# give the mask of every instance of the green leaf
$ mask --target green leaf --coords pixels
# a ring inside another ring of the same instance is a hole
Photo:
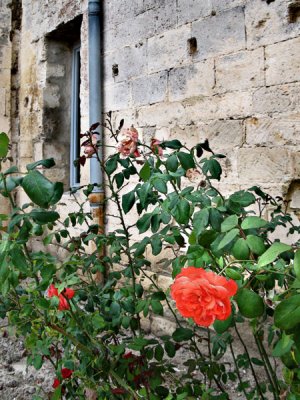
[[[63,183],[61,182],[55,182],[53,186],[53,194],[50,200],[50,205],[55,205],[61,198],[63,194],[64,190]]]
[[[189,222],[190,212],[190,203],[185,199],[181,199],[177,204],[173,213],[173,215],[176,220],[179,224],[186,224]]]
[[[0,158],[2,158],[6,157],[9,149],[9,139],[6,133],[2,132],[0,134]]]
[[[246,239],[247,244],[249,247],[252,253],[259,255],[263,254],[265,251],[265,247],[263,239],[259,237],[252,235],[248,235]]]
[[[235,243],[232,249],[232,253],[234,257],[238,260],[247,260],[249,257],[249,252],[250,254],[249,248],[245,239],[241,238],[239,238]]]
[[[217,231],[220,231],[221,227],[221,224],[223,220],[222,215],[216,208],[212,208],[209,210],[210,216],[210,223],[213,229]]]
[[[155,314],[159,315],[163,315],[163,307],[161,303],[159,302],[161,301],[155,300],[151,300],[151,304],[152,310],[154,313]]]
[[[181,142],[180,141],[175,139],[176,140],[167,141],[163,141],[160,145],[160,147],[165,148],[175,149],[176,150],[181,148],[182,146]]]
[[[119,155],[118,154],[109,158],[106,163],[105,166],[106,171],[108,175],[110,175],[114,173],[117,168]]]
[[[238,203],[240,206],[245,207],[246,207],[254,203],[255,203],[255,197],[252,193],[248,192],[242,190],[234,193],[229,197],[229,200],[235,203]]]
[[[177,170],[178,166],[178,162],[176,154],[172,154],[167,160],[166,162],[166,166],[169,171],[174,172]]]
[[[60,185],[56,186],[37,170],[32,170],[25,176],[21,184],[26,193],[31,200],[33,202],[42,208],[48,208],[54,201],[58,201],[63,193],[63,188],[62,191]]]
[[[155,347],[155,353],[154,351],[155,359],[158,361],[162,361],[164,355],[164,351],[163,347],[160,344]]]
[[[29,214],[36,223],[43,224],[51,223],[56,221],[60,216],[57,212],[53,211],[36,210],[32,210],[30,214]]]
[[[259,217],[255,216],[251,216],[247,217],[242,221],[241,228],[245,230],[250,229],[257,229],[265,226],[269,223],[267,221]]]
[[[271,263],[282,253],[291,250],[291,246],[280,242],[274,242],[267,250],[266,252],[262,254],[259,258],[258,264],[261,268]]]
[[[288,330],[293,328],[300,323],[300,293],[282,301],[276,308],[274,314],[274,322],[275,326],[283,330]]]
[[[173,340],[177,342],[181,342],[186,340],[190,340],[193,336],[194,334],[192,330],[187,328],[184,328],[180,327],[182,328],[177,328],[172,335]]]
[[[48,158],[50,159],[40,160],[26,165],[27,170],[29,171],[34,169],[38,166],[42,166],[46,168],[50,168],[54,166],[55,166],[55,162],[53,158]]]
[[[152,251],[153,255],[159,255],[162,249],[162,242],[158,235],[154,235],[151,239],[151,243]]]
[[[294,259],[294,268],[295,274],[298,280],[299,279],[300,281],[300,250],[298,250],[295,252]]]
[[[238,305],[240,313],[245,317],[248,318],[254,318],[259,317],[264,314],[265,306],[263,300],[258,294],[248,289],[244,288],[240,289],[235,297],[235,299]]]
[[[116,182],[118,190],[123,184],[124,182],[124,176],[122,172],[115,174],[114,178]]]
[[[137,221],[136,225],[139,231],[139,233],[143,233],[147,231],[149,228],[151,223],[152,213],[146,213]]]
[[[205,228],[208,224],[209,218],[209,210],[205,208],[205,209],[202,210],[195,213],[193,219],[193,224],[195,232],[199,235]]]
[[[272,352],[272,356],[275,357],[280,357],[287,353],[291,350],[292,347],[294,342],[289,335],[287,335],[283,332],[281,339],[277,342]]]
[[[176,349],[174,344],[172,342],[168,341],[164,344],[165,350],[167,354],[170,358],[173,358],[174,357],[176,353]]]
[[[213,326],[215,330],[218,334],[222,334],[228,330],[233,324],[233,318],[231,314],[227,319],[222,321],[220,320],[215,320]]]
[[[218,246],[219,251],[220,250],[222,249],[232,242],[239,233],[239,229],[235,228],[236,229],[233,229],[227,233],[226,234],[221,241]]]
[[[235,215],[231,215],[224,220],[221,225],[221,232],[226,232],[236,227],[237,227],[238,223],[238,217]]]
[[[151,170],[150,165],[148,161],[147,160],[141,169],[139,174],[141,178],[144,182],[148,181],[151,175]]]
[[[222,172],[222,170],[221,166],[219,162],[213,158],[210,159],[206,160],[205,159],[202,170],[204,174],[208,176],[209,178],[214,179],[220,180]]]
[[[242,277],[241,273],[236,270],[237,269],[230,268],[226,268],[225,273],[228,278],[235,280],[241,280],[242,278]]]
[[[189,153],[182,152],[178,152],[177,155],[180,162],[184,170],[187,170],[191,168],[195,168],[195,164],[193,156]]]
[[[10,251],[10,255],[12,262],[16,268],[17,269],[21,272],[25,274],[28,272],[28,267],[24,252],[23,252],[21,248],[19,247],[14,246]]]
[[[167,191],[167,186],[166,182],[162,179],[157,177],[155,177],[152,182],[155,189],[161,193],[166,194],[168,190]]]
[[[134,190],[133,190],[122,196],[122,208],[125,214],[126,214],[130,211],[133,206],[135,202],[135,194]]]

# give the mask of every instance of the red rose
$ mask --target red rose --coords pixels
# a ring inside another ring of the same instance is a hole
[[[64,380],[65,379],[70,378],[73,372],[74,371],[67,368],[62,368],[61,370],[61,374]]]
[[[116,389],[112,389],[112,394],[125,394],[126,392],[124,389],[120,388],[114,388]]]
[[[234,295],[237,291],[238,287],[235,281],[231,279],[229,280],[212,272],[208,272],[201,268],[187,267],[182,270],[176,277],[171,289],[171,296],[175,301],[178,310],[183,317],[192,318],[196,324],[206,327],[214,323],[215,319],[224,320],[230,316],[231,312],[231,308],[230,297]]]
[[[55,378],[52,386],[55,390],[61,383],[60,380],[57,378]]]
[[[60,311],[69,309],[70,307],[68,302],[67,299],[70,299],[74,297],[75,293],[76,292],[72,289],[68,288],[64,289],[64,290],[62,293],[58,294],[58,289],[52,284],[51,284],[48,289],[47,295],[51,298],[51,297],[55,296],[59,298],[59,303],[58,308]]]

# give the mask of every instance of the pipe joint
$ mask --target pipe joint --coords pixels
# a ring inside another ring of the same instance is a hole
[[[88,15],[91,16],[99,16],[100,14],[100,1],[94,0],[90,0],[88,4]]]

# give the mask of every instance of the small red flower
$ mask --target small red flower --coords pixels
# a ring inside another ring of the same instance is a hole
[[[63,378],[63,379],[67,379],[70,378],[73,372],[74,371],[67,368],[62,368],[61,370],[61,374]]]
[[[230,297],[236,294],[238,287],[236,283],[233,279],[228,280],[224,277],[220,276],[213,272],[208,272],[201,268],[196,268],[192,266],[182,269],[181,273],[177,275],[171,289],[171,297],[175,300],[177,308],[183,317],[192,318],[196,324],[206,327],[214,323],[215,320],[225,320],[231,315],[231,308]]]
[[[59,298],[59,301],[58,310],[63,311],[61,310],[66,310],[70,308],[69,304],[67,300],[73,298],[75,294],[75,292],[73,289],[69,288],[64,289],[64,290],[62,293],[58,294],[58,289],[52,284],[51,284],[48,289],[48,290],[47,294],[50,298],[55,296]]]
[[[52,386],[55,390],[58,386],[60,386],[61,383],[59,379],[57,378],[55,378]]]

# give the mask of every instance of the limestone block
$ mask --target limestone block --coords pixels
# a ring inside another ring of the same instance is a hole
[[[298,152],[293,153],[292,157],[293,159],[293,167],[294,171],[293,178],[300,178],[300,151],[296,151]]]
[[[113,1],[115,0],[110,0],[105,2],[105,17],[108,25],[113,25],[121,23],[125,20],[131,19],[135,17],[140,10],[142,5],[143,1],[137,0],[133,0],[129,1],[123,0]]]
[[[253,95],[253,112],[262,114],[269,113],[284,112],[288,112],[299,109],[300,99],[300,84],[289,84],[287,85],[280,85],[269,87],[264,87],[256,90]]]
[[[265,146],[269,146],[300,145],[300,116],[299,112],[294,114],[285,114],[270,118],[268,117],[263,118],[251,117],[246,120],[246,143],[250,145]]]
[[[255,184],[277,182],[288,182],[292,175],[292,164],[290,155],[288,151],[282,148],[275,148],[271,149],[265,148],[245,148],[239,150],[237,157],[239,179],[244,183]]]
[[[52,84],[50,86],[50,84],[44,89],[43,93],[44,103],[45,107],[50,108],[56,108],[60,106],[60,97],[61,99],[60,90],[60,86]]]
[[[48,63],[47,66],[47,77],[54,77],[58,78],[66,76],[65,75],[65,65]]]
[[[300,81],[300,37],[279,43],[274,44],[266,47],[266,83],[268,86],[271,85]]]
[[[197,21],[192,23],[192,31],[191,36],[196,37],[198,45],[198,53],[196,58],[203,59],[217,55],[224,54],[243,49],[246,47],[244,21],[244,12],[242,7],[238,7],[231,10],[226,11],[221,14]]]
[[[0,115],[2,116],[6,116],[6,89],[4,88],[0,88]]]
[[[217,12],[219,12],[227,9],[245,5],[245,4],[247,0],[212,0],[212,9]]]
[[[160,34],[168,30],[176,27],[177,25],[177,8],[176,1],[172,0],[166,0],[162,1],[161,0],[157,1],[160,7],[155,11],[154,19],[155,17],[155,32],[156,34]]]
[[[174,331],[176,328],[176,323],[168,320],[162,317],[157,316],[153,316],[152,318],[151,325],[151,332],[156,335],[158,336],[167,335],[171,335]]]
[[[199,132],[199,141],[203,141],[207,138],[213,151],[217,153],[222,153],[227,152],[232,149],[241,147],[243,142],[245,128],[242,120],[218,120],[207,124],[203,124],[198,126]]]
[[[206,17],[211,14],[212,8],[211,0],[200,1],[198,0],[178,0],[178,23],[179,25],[194,21],[198,19]]]
[[[123,22],[114,26],[108,25],[104,33],[104,44],[103,46],[104,52],[111,52],[122,48],[126,46],[134,45],[154,35],[156,28],[156,20],[155,18],[157,15],[156,11],[151,9],[137,16],[133,19],[129,21],[124,19]]]
[[[104,109],[107,113],[107,111],[112,111],[124,109],[128,108],[130,104],[130,90],[128,82],[123,82],[112,85],[107,85],[104,90]]]
[[[253,51],[243,51],[222,57],[216,59],[216,87],[217,92],[231,90],[240,90],[253,87],[264,86],[264,55],[263,48],[260,48]]]
[[[214,85],[214,64],[213,60],[206,60],[205,62],[201,62],[192,64],[184,67],[174,69],[170,71],[169,78],[169,99],[172,101],[176,101],[185,99],[191,97],[203,95],[209,95],[212,93],[212,89]]]
[[[104,58],[104,78],[106,84],[116,82],[120,82],[142,75],[146,72],[147,66],[147,50],[145,41],[140,43],[133,46],[127,46],[113,53],[108,54]]]
[[[131,83],[133,104],[137,106],[156,103],[164,101],[166,96],[167,86],[167,72],[160,72],[134,79]]]
[[[172,277],[171,276],[159,275],[158,276],[158,282],[157,282],[160,289],[166,293],[170,288],[174,281]]]
[[[0,68],[0,86],[1,88],[5,88],[9,89],[11,84],[11,70],[7,68]]]
[[[186,118],[189,122],[187,123],[196,123],[204,121],[219,119],[239,118],[247,116],[252,113],[252,97],[250,92],[229,92],[224,94],[211,97],[200,97],[185,101],[184,102],[186,113]]]
[[[190,36],[190,27],[186,25],[177,29],[172,30],[168,31],[162,35],[153,37],[148,40],[148,71],[151,73],[160,71],[164,69],[169,69],[173,67],[177,66],[186,61],[188,57],[187,48],[187,41]]]
[[[0,129],[1,133],[2,131],[8,133],[10,130],[10,118],[6,116],[2,115],[0,110]],[[0,102],[0,108],[1,110],[1,100]]]
[[[7,45],[5,46],[0,46],[0,68],[11,68],[11,45]]]
[[[19,157],[26,158],[26,157],[30,157],[33,153],[33,144],[32,140],[24,140],[24,139],[20,141],[19,150]]]
[[[137,111],[137,121],[139,126],[151,126],[164,127],[181,122],[184,123],[185,119],[185,110],[182,104],[178,103],[164,103],[162,104],[155,104],[148,107],[143,107]]]
[[[283,0],[276,0],[269,4],[265,1],[257,0],[252,0],[247,2],[245,10],[245,16],[247,36],[247,48],[254,48],[260,46],[278,42],[298,36],[300,32],[300,26],[299,22],[293,23],[289,23],[288,7],[291,1]]]

